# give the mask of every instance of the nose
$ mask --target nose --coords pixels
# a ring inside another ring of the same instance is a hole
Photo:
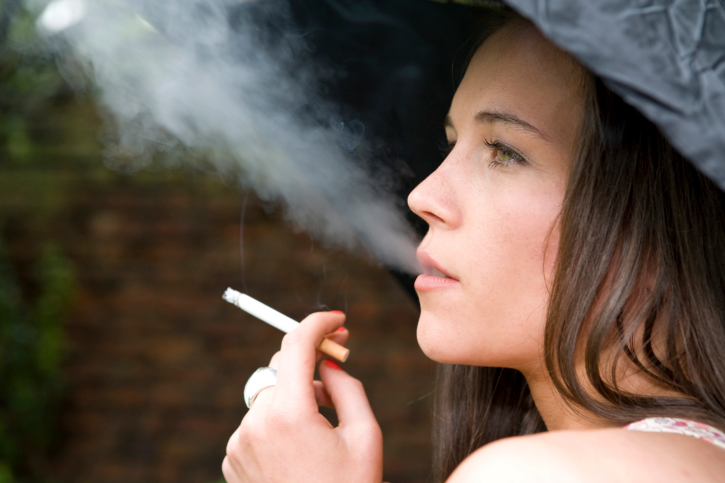
[[[451,173],[451,166],[448,159],[440,165],[438,169],[416,187],[408,197],[408,204],[411,210],[426,221],[432,229],[434,226],[445,229],[453,229],[461,224],[461,211],[458,205]]]

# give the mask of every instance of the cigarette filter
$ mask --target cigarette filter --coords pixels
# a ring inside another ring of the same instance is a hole
[[[272,326],[286,333],[288,333],[299,326],[299,322],[294,320],[249,296],[230,288],[228,288],[223,295],[223,299]],[[348,349],[324,337],[317,347],[318,350],[342,362],[346,361],[349,355]]]

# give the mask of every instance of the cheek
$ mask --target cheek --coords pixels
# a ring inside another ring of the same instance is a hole
[[[470,255],[469,277],[470,283],[466,288],[468,301],[462,305],[471,309],[466,319],[471,323],[471,342],[478,350],[471,347],[470,354],[477,358],[469,363],[520,368],[527,367],[538,359],[543,338],[551,278],[559,242],[558,216],[562,197],[557,193],[532,191],[515,193],[497,197],[474,224],[475,228],[468,239],[466,250]]]
[[[433,244],[436,248],[445,246],[445,259],[456,260],[456,272],[462,282],[459,290],[427,293],[421,297],[421,315],[417,333],[419,344],[428,357],[441,363],[504,367],[526,370],[539,366],[549,294],[548,286],[559,244],[559,229],[556,223],[563,196],[563,187],[519,178],[506,185],[483,180],[484,185],[465,191],[466,197],[458,199],[462,212],[462,223],[449,231],[434,233]]]
[[[560,210],[562,196],[557,192],[538,190],[516,192],[511,191],[498,196],[485,206],[477,210],[480,214],[472,224],[472,231],[467,249],[471,260],[470,271],[471,278],[484,285],[480,288],[489,291],[503,292],[509,289],[511,297],[521,298],[527,295],[526,287],[542,286],[548,280],[554,265],[559,243],[558,215]]]
[[[548,238],[545,242],[546,243],[544,253],[543,268],[546,278],[547,285],[550,286],[553,281],[553,274],[560,241],[560,218],[556,215],[553,224],[553,228],[550,230]]]

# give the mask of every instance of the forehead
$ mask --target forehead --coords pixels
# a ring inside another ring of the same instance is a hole
[[[582,88],[585,70],[568,54],[560,50],[543,37],[531,24],[517,21],[499,30],[483,43],[474,55],[453,100],[450,114],[457,131],[460,124],[472,122],[477,112],[490,110],[511,112],[532,124],[557,141],[571,141],[576,131],[583,106]]]

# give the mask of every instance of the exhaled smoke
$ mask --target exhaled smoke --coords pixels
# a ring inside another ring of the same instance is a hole
[[[223,176],[231,176],[252,187],[267,201],[283,200],[290,218],[320,239],[350,249],[364,247],[386,264],[411,273],[419,270],[414,255],[415,240],[394,198],[382,190],[383,180],[372,179],[350,153],[360,140],[364,127],[359,123],[319,122],[337,118],[333,108],[315,96],[315,71],[305,59],[304,39],[279,26],[285,14],[282,2],[269,0],[242,2],[238,0],[56,0],[44,6],[37,27],[62,55],[69,54],[89,70],[118,131],[109,147],[111,155],[131,157],[141,166],[160,150],[173,151],[182,146],[203,154]]]

